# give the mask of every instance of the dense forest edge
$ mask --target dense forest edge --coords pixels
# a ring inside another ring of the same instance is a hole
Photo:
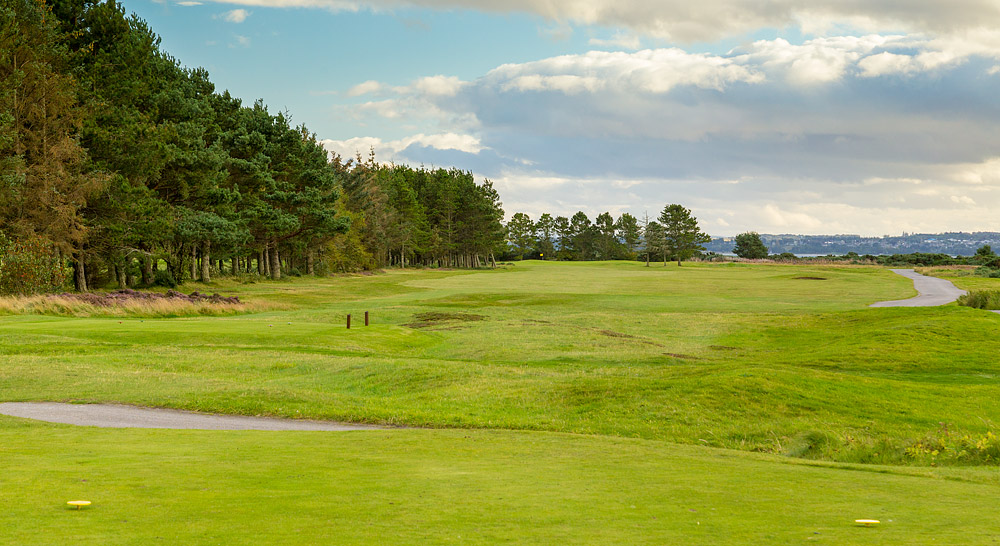
[[[227,92],[217,92],[205,69],[187,69],[160,48],[160,38],[139,18],[128,15],[115,1],[67,0],[1,0],[0,11],[0,293],[33,293],[60,289],[71,283],[78,292],[95,287],[173,286],[189,278],[208,282],[217,274],[265,276],[276,280],[288,275],[317,274],[411,264],[468,267],[495,262],[494,251],[504,245],[503,209],[489,180],[477,184],[471,172],[379,164],[373,159],[331,157],[305,125],[293,125],[287,112],[271,113],[261,100],[247,106]]]

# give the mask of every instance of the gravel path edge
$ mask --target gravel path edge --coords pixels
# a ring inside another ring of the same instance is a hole
[[[388,428],[382,426],[306,420],[210,414],[178,410],[149,408],[115,404],[73,404],[49,402],[0,402],[0,414],[55,423],[106,428],[146,428],[169,429],[218,430],[308,431],[330,431],[375,430]]]
[[[944,305],[955,301],[961,296],[968,293],[964,290],[958,289],[949,280],[922,275],[911,269],[891,269],[892,272],[913,280],[914,286],[918,292],[918,296],[903,300],[884,301],[873,303],[868,307],[927,307]]]

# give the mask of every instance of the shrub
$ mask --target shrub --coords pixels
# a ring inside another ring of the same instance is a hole
[[[995,268],[988,266],[980,266],[975,271],[976,276],[991,278],[1000,278],[1000,268]]]
[[[990,431],[983,435],[964,433],[952,433],[945,429],[937,434],[929,436],[916,442],[905,449],[906,455],[913,460],[935,464],[942,463],[975,464],[1000,464],[1000,437]]]
[[[175,288],[178,284],[169,270],[157,270],[155,273],[153,285],[171,288]]]
[[[56,259],[52,245],[44,239],[36,237],[23,241],[9,240],[0,232],[0,294],[9,294],[26,295],[54,291],[62,288],[67,279],[66,270],[61,262]]]
[[[960,305],[981,309],[992,310],[1000,310],[1000,290],[974,290],[965,295],[960,297],[958,301]]]

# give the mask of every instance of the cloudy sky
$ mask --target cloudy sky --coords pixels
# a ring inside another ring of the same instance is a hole
[[[350,157],[374,147],[378,160],[470,170],[493,181],[508,212],[571,214],[578,210],[655,216],[666,203],[680,203],[692,209],[710,235],[731,235],[739,232],[897,234],[901,232],[1000,231],[1000,0],[699,0],[124,0],[124,7],[148,21],[163,38],[163,47],[186,65],[207,67],[218,86],[250,102],[258,98],[315,131],[331,151]]]

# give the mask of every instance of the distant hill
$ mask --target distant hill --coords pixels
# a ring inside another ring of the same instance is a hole
[[[902,254],[918,252],[929,253],[941,253],[953,255],[973,255],[977,249],[984,245],[990,245],[996,251],[1000,250],[1000,232],[953,232],[937,234],[904,234],[900,236],[864,237],[857,235],[827,235],[761,234],[761,238],[772,254],[788,252],[796,254],[832,254],[841,255],[851,252],[876,255],[883,254]],[[731,253],[734,245],[734,237],[719,237],[704,245],[708,251]]]

